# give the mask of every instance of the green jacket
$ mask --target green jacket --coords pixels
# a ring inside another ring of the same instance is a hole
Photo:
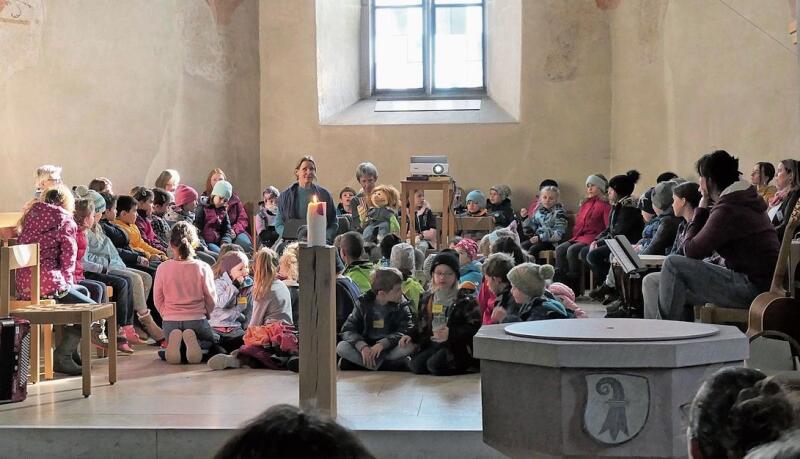
[[[402,289],[403,295],[412,303],[409,305],[415,318],[418,316],[419,300],[424,290],[419,281],[412,277],[409,277],[402,282]]]
[[[371,289],[370,275],[374,268],[373,264],[368,261],[356,261],[348,266],[343,273],[343,275],[350,278],[359,288],[362,295]]]

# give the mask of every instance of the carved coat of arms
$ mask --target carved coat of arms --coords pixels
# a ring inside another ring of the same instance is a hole
[[[649,411],[650,397],[648,381],[645,377],[621,374],[590,374],[585,377],[586,381],[587,397],[584,413],[584,428],[589,435],[596,440],[606,444],[618,444],[623,443],[633,438],[639,433],[646,423]]]

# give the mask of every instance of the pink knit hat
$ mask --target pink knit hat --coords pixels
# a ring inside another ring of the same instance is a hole
[[[196,190],[189,186],[188,185],[180,184],[177,188],[175,192],[174,201],[176,206],[181,206],[192,202],[197,200],[199,196]]]
[[[552,294],[568,309],[572,310],[577,318],[585,317],[588,315],[576,304],[574,291],[571,288],[564,284],[559,282],[554,282],[547,287],[547,290]]]
[[[464,238],[454,246],[455,250],[461,250],[467,253],[467,254],[472,260],[477,256],[478,250],[478,244],[473,240],[468,238]]]

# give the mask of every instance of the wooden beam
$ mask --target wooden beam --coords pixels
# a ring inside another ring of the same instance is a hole
[[[336,418],[336,345],[335,256],[335,248],[331,246],[317,247],[308,247],[301,244],[299,262],[300,306],[299,317],[300,343],[299,400],[301,409],[310,409],[326,414],[332,418]]]

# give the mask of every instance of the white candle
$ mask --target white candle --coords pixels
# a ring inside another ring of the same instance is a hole
[[[326,202],[318,202],[316,194],[312,201],[308,203],[307,214],[307,242],[308,246],[326,246],[326,229],[327,225],[326,210]]]

